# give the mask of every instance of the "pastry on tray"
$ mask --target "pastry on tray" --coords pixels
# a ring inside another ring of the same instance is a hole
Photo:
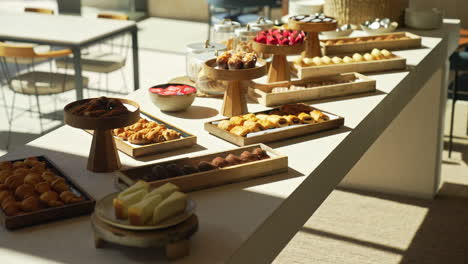
[[[340,57],[336,56],[331,58],[327,56],[310,58],[297,57],[295,61],[296,64],[306,66],[322,66],[331,65],[346,64],[360,62],[373,61],[390,59],[395,58],[395,55],[391,52],[385,49],[380,50],[378,49],[374,49],[369,53],[360,54],[362,53],[356,53],[351,56],[346,56]]]
[[[227,51],[217,56],[216,60],[216,64],[218,68],[223,69],[236,70],[254,68],[256,65],[257,59],[257,55],[251,51],[251,53],[240,51],[235,52],[231,51]]]
[[[62,206],[66,204],[71,204],[83,201],[84,197],[73,192],[70,186],[65,179],[57,175],[47,166],[46,162],[39,160],[35,157],[31,157],[21,161],[12,162],[4,161],[0,163],[0,207],[6,215],[12,216],[29,212],[34,212],[45,208]]]
[[[101,97],[92,99],[83,104],[76,106],[71,110],[73,114],[81,116],[92,117],[110,117],[125,114],[130,112],[119,99],[109,98],[103,96]]]
[[[118,137],[133,144],[140,145],[144,145],[163,142],[178,139],[182,136],[180,133],[172,129],[168,129],[164,124],[159,124],[159,123],[142,118],[138,122],[129,126],[122,128],[118,128],[113,130],[113,134]]]
[[[323,122],[329,120],[329,116],[318,110],[317,110],[306,104],[299,103],[297,104],[290,104],[281,106],[279,109],[273,110],[266,113],[253,114],[249,114],[241,116],[236,116],[232,117],[228,120],[222,120],[217,125],[218,128],[228,131],[233,134],[239,136],[244,137],[251,133],[257,132],[270,129],[280,128],[303,124],[310,124]]]
[[[179,187],[171,183],[167,183],[153,190],[149,191],[145,186],[149,185],[143,181],[139,181],[132,186],[122,192],[115,198],[113,202],[116,218],[121,219],[128,219],[131,225],[154,225],[159,223],[184,211],[187,203],[187,195],[179,191]]]
[[[349,44],[363,43],[370,42],[389,41],[390,40],[400,40],[411,39],[411,38],[405,35],[389,34],[390,35],[382,36],[358,37],[354,38],[338,39],[334,40],[334,39],[323,41],[321,43],[328,46],[338,45]]]

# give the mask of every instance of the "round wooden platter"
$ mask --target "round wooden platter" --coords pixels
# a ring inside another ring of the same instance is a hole
[[[223,103],[221,113],[225,116],[230,117],[248,113],[245,95],[245,92],[239,81],[256,79],[265,75],[267,70],[267,65],[265,61],[260,59],[257,60],[257,64],[255,68],[234,70],[224,69],[218,69],[216,66],[216,59],[212,59],[205,62],[204,67],[205,74],[211,79],[220,80],[228,80],[228,86],[224,94]]]
[[[111,172],[121,168],[121,163],[117,151],[114,138],[112,134],[112,129],[128,126],[137,122],[140,117],[140,109],[139,104],[131,100],[116,98],[107,98],[110,99],[117,99],[123,103],[131,106],[136,109],[131,109],[128,113],[115,116],[105,117],[89,117],[76,115],[72,113],[72,109],[93,99],[91,98],[73,102],[64,107],[64,122],[70,126],[82,129],[94,130],[92,143],[88,159],[87,169],[94,172]]]
[[[138,231],[119,228],[108,224],[99,219],[94,213],[91,217],[91,222],[94,233],[95,248],[102,248],[106,242],[130,247],[145,248],[165,247],[166,257],[170,260],[177,259],[189,255],[189,238],[198,231],[198,219],[196,215],[193,215],[185,221],[177,225],[168,228],[148,231]]]
[[[319,32],[335,30],[337,27],[337,22],[303,22],[294,20],[290,18],[288,21],[289,28],[306,32],[306,46],[302,57],[312,58],[318,56],[322,56],[320,45],[319,36]]]
[[[255,51],[259,53],[267,54],[282,55],[292,55],[301,53],[305,48],[305,44],[304,42],[299,44],[293,45],[272,45],[260,43],[252,40],[252,46]]]

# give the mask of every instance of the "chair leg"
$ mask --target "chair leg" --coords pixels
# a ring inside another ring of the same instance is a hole
[[[457,98],[458,86],[458,71],[455,71],[455,76],[453,89],[451,113],[450,129],[449,140],[449,150],[448,157],[451,158],[451,156],[453,148],[453,128],[454,124],[455,106]]]
[[[11,114],[8,120],[9,128],[7,137],[7,141],[6,150],[9,150],[10,145],[11,141],[11,134],[12,124],[14,117],[14,109],[16,97],[16,93],[13,93],[13,96],[12,101],[10,114]]]
[[[121,69],[120,67],[120,70],[122,77],[124,85],[125,92],[124,90],[124,92],[128,94],[130,92],[128,88],[126,79],[125,74],[123,70],[123,66]]]
[[[41,130],[40,134],[42,135],[44,131],[42,121],[42,115],[40,107],[39,95],[36,94],[35,96],[36,98],[36,102],[39,116],[40,130]]]

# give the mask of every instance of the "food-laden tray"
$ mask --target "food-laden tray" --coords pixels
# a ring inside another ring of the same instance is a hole
[[[65,175],[57,166],[44,156],[26,158],[0,162],[0,200],[1,204],[0,213],[0,220],[4,227],[8,229],[16,229],[55,220],[93,213],[95,201],[90,195],[79,186],[70,178]]]
[[[113,133],[117,149],[128,155],[132,157],[139,157],[147,155],[169,151],[176,149],[190,147],[196,144],[197,140],[196,136],[177,127],[150,114],[146,112],[140,111],[140,117],[151,122],[156,122],[163,125],[167,128],[175,131],[180,134],[178,138],[163,141],[155,143],[151,142],[146,144],[134,144],[130,142],[126,139],[118,136],[116,130],[113,131]],[[91,133],[94,131],[88,130],[86,131]]]
[[[359,73],[345,73],[339,75],[314,78],[265,84],[259,83],[252,81],[248,93],[251,98],[261,104],[267,106],[274,106],[311,100],[315,100],[333,97],[346,96],[359,93],[374,92],[376,89],[376,81]]]
[[[140,179],[148,181],[152,186],[157,187],[169,182],[179,186],[181,191],[186,192],[209,188],[273,174],[284,172],[288,170],[288,158],[265,145],[261,144],[256,144],[239,148],[213,153],[178,159],[141,166],[119,171],[116,178],[118,185],[130,186]],[[177,173],[161,178],[156,177],[155,173],[160,173],[161,168],[166,168],[170,166],[173,173],[173,166],[185,169],[190,166],[198,169],[200,165],[200,171],[174,177]],[[259,152],[258,148],[269,156],[269,158],[257,159],[258,155],[254,154]],[[234,156],[238,157],[237,160]]]
[[[303,104],[294,104],[292,105],[284,105],[278,108],[260,112],[252,113],[242,116],[238,116],[227,119],[216,120],[205,123],[205,130],[214,135],[239,146],[243,146],[258,143],[262,143],[275,141],[318,132],[338,128],[344,124],[344,118],[334,114]],[[295,111],[298,107],[304,110]],[[293,112],[287,109],[294,108]]]
[[[368,51],[376,48],[380,49],[397,50],[420,48],[422,40],[420,36],[407,32],[398,32],[394,33],[389,33],[377,35],[360,37],[346,37],[329,39],[320,41],[324,55],[341,54]]]
[[[333,56],[332,58],[326,56],[320,57],[316,57],[312,59],[307,59],[311,63],[304,63],[305,59],[297,58],[293,64],[293,70],[297,75],[299,79],[303,79],[315,77],[334,75],[342,73],[357,72],[361,73],[374,72],[380,72],[394,70],[402,70],[406,68],[406,58],[403,58],[392,53],[387,50],[379,50],[375,49],[366,53],[345,54]],[[380,56],[373,56],[374,51],[381,53],[382,52],[388,53],[388,57]],[[323,63],[320,61],[317,63],[312,62],[315,60],[324,60],[326,57],[327,63]],[[372,56],[367,59],[363,59],[368,56]],[[353,58],[355,57],[359,58],[356,60]]]

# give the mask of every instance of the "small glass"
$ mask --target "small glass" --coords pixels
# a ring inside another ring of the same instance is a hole
[[[249,25],[245,26],[247,27],[237,29],[235,32],[236,37],[235,40],[235,44],[234,48],[236,51],[253,52],[254,52],[252,46],[251,40],[253,40],[257,34],[257,33],[261,31],[261,29],[257,27],[252,27]]]
[[[233,49],[234,43],[235,34],[235,30],[241,27],[240,23],[235,21],[231,21],[230,19],[223,19],[219,24],[215,24],[213,28],[211,40],[216,43],[220,43],[226,45],[227,49],[229,50]]]
[[[207,60],[215,57],[215,53],[218,49],[218,51],[226,51],[226,46],[222,44],[218,43],[210,43],[208,40],[204,43],[193,43],[186,46],[186,74],[189,79],[195,82],[197,81],[198,75],[202,67],[203,63]]]

